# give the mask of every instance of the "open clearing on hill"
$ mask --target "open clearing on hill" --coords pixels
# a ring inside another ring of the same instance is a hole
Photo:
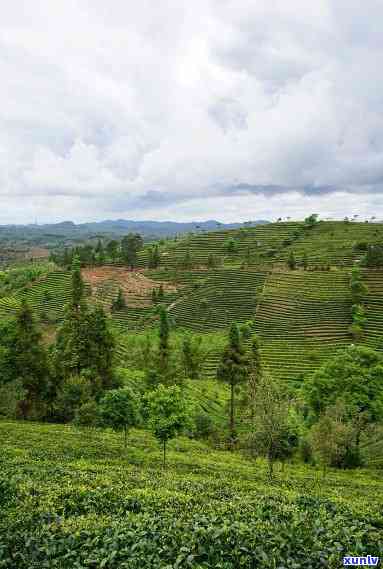
[[[152,291],[162,285],[165,292],[177,292],[176,286],[164,281],[155,281],[149,278],[140,271],[136,270],[132,271],[121,267],[103,267],[83,268],[82,274],[85,281],[91,285],[94,296],[101,296],[104,289],[113,288],[121,288],[129,306],[151,306],[151,295]]]

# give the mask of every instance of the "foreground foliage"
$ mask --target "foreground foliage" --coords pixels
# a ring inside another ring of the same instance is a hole
[[[63,569],[98,568],[160,569],[181,567],[212,568],[297,568],[340,567],[343,555],[379,554],[383,547],[382,488],[381,477],[373,472],[357,471],[350,474],[331,471],[324,480],[315,469],[287,465],[273,484],[266,484],[266,464],[241,457],[238,453],[214,452],[201,443],[180,439],[169,443],[168,468],[161,469],[161,455],[155,440],[143,431],[133,431],[129,436],[127,453],[121,453],[120,436],[114,433],[83,430],[65,426],[12,423],[0,423],[1,454],[0,459],[0,505],[3,514],[0,520],[0,567],[7,569],[59,568]]]

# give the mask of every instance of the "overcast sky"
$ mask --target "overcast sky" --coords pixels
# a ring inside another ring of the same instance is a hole
[[[383,215],[383,2],[379,0],[139,0],[15,0],[2,2],[0,22],[0,223],[71,220],[82,221],[108,218],[193,220],[214,218],[227,221],[288,216],[299,218],[316,211],[324,217]]]

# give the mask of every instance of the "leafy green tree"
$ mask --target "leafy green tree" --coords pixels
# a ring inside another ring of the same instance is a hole
[[[338,400],[335,404],[328,407],[311,430],[310,435],[311,444],[315,454],[318,456],[323,465],[325,474],[327,466],[334,467],[343,468],[359,466],[361,462],[357,440],[357,432],[352,420],[348,419],[346,410],[342,401]]]
[[[281,385],[274,379],[263,375],[258,385],[254,402],[255,410],[253,425],[253,430],[251,434],[250,439],[256,453],[267,458],[269,469],[269,478],[273,479],[274,465],[275,461],[279,460],[283,461],[291,455],[293,449],[297,444],[297,436],[295,431],[290,424],[289,418],[290,404],[282,390]]]
[[[65,379],[60,386],[54,404],[54,414],[56,419],[65,422],[71,422],[75,417],[76,413],[81,406],[89,401],[92,397],[92,385],[88,378],[84,375],[78,376],[71,376]]]
[[[156,389],[147,396],[149,422],[148,422],[150,429],[162,445],[163,449],[163,464],[165,467],[166,461],[166,446],[169,440],[174,438],[187,428],[191,426],[190,415],[190,411],[185,400],[180,388],[177,386],[164,387],[161,383]]]
[[[229,385],[230,389],[230,414],[229,427],[231,444],[233,445],[236,439],[235,418],[235,388],[248,380],[248,361],[242,343],[237,323],[232,323],[229,333],[229,341],[223,352],[221,360],[217,370],[217,379]]]
[[[318,220],[319,214],[311,214],[311,215],[304,219],[304,226],[309,229],[313,228],[318,222]]]
[[[130,428],[138,424],[139,417],[138,408],[138,403],[131,390],[125,387],[120,389],[112,390],[108,391],[101,400],[99,406],[100,416],[103,424],[111,428],[116,431],[122,431],[124,435],[124,446],[126,449],[127,443],[127,433]]]
[[[369,245],[367,249],[366,255],[364,257],[362,261],[365,266],[370,267],[383,267],[383,246],[376,244],[374,245]]]
[[[343,400],[347,414],[351,417],[359,413],[364,413],[369,422],[377,422],[383,419],[383,356],[369,347],[352,345],[329,360],[308,379],[304,385],[305,398],[312,411],[314,419],[318,419],[321,414],[330,406],[335,404],[338,399]]]
[[[229,238],[225,240],[224,244],[224,248],[225,250],[229,255],[234,254],[236,253],[237,249],[237,244],[234,238]]]
[[[288,257],[287,262],[288,267],[290,270],[294,270],[296,267],[296,261],[295,256],[293,250],[291,250]]]
[[[113,300],[111,308],[112,312],[116,312],[124,310],[126,307],[126,302],[125,297],[121,288],[119,288],[118,292],[117,297]]]
[[[309,266],[309,261],[308,256],[306,251],[305,250],[302,261],[302,265],[305,271],[306,270],[307,270]]]
[[[99,417],[98,406],[94,399],[90,399],[84,403],[77,408],[75,413],[74,422],[76,425],[86,427],[93,427],[97,426]]]
[[[121,250],[123,261],[132,269],[137,266],[137,254],[139,250],[143,247],[143,241],[142,237],[138,234],[134,234],[130,233],[122,239],[121,244]]]
[[[107,243],[106,248],[106,252],[109,257],[112,261],[113,262],[115,262],[118,257],[119,249],[119,244],[117,240],[112,240]]]
[[[358,266],[353,266],[350,279],[350,287],[353,305],[357,304],[361,304],[361,303],[364,298],[368,293],[368,288],[363,282],[363,276],[361,271]]]

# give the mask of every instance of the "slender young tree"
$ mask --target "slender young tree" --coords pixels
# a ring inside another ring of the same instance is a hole
[[[296,434],[289,425],[289,410],[290,404],[283,393],[280,384],[272,378],[263,376],[258,386],[255,401],[255,413],[253,425],[252,440],[256,453],[267,458],[269,470],[269,478],[273,479],[274,465],[276,460],[284,460],[291,455],[292,448],[296,445],[297,439]]]
[[[217,371],[217,379],[228,384],[230,388],[230,418],[229,422],[230,440],[233,447],[236,438],[235,419],[235,387],[248,380],[248,361],[243,347],[239,330],[237,324],[232,323],[229,334],[229,341],[222,355],[221,362]]]
[[[149,426],[155,436],[163,446],[163,465],[165,468],[166,462],[166,450],[167,442],[175,437],[183,431],[186,427],[190,426],[190,413],[180,388],[177,386],[166,387],[161,384],[147,396],[148,404]]]
[[[158,371],[163,381],[167,381],[165,379],[167,376],[169,371],[170,349],[169,339],[170,333],[170,329],[168,317],[165,307],[161,306],[159,314],[160,319],[159,334],[159,342],[157,358],[157,365]]]
[[[260,383],[262,376],[262,367],[260,351],[259,340],[256,334],[254,334],[251,339],[251,344],[249,356],[249,366],[248,370],[249,374],[249,390],[250,400],[251,418],[254,419],[255,409],[255,404],[257,389]]]

